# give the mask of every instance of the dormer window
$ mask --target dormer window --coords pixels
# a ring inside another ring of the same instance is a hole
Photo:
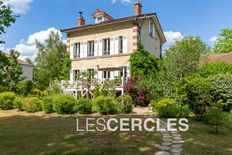
[[[99,23],[104,21],[104,17],[103,16],[99,16],[97,17],[96,18],[96,23]]]

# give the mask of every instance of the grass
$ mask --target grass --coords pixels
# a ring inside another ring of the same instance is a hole
[[[208,125],[206,125],[201,122],[193,120],[190,120],[189,124],[190,126],[190,130],[186,132],[182,133],[183,137],[185,141],[183,154],[186,155],[193,155],[197,154],[202,155],[232,155],[232,130],[230,130],[224,127],[219,128],[219,133],[217,134],[214,133],[215,129],[212,127]]]
[[[126,132],[76,132],[76,118],[81,116],[74,115],[72,116],[63,116],[51,114],[48,115],[44,114],[28,114],[24,112],[18,112],[11,115],[11,111],[4,112],[0,110],[0,154],[3,155],[54,155],[58,154],[61,155],[70,155],[74,154],[83,155],[131,155],[129,154],[138,155],[143,155],[154,154],[158,149],[158,144],[161,144],[162,136],[156,132],[133,132],[135,133]],[[85,125],[81,120],[81,128]]]

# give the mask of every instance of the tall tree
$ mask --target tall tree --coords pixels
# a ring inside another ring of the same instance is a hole
[[[22,80],[21,76],[23,72],[22,71],[22,67],[18,62],[19,52],[15,51],[16,50],[11,50],[10,52],[10,56],[8,57],[9,63],[6,70],[7,73],[6,82],[7,83],[10,90],[12,91],[16,91],[16,85]]]
[[[17,17],[12,14],[12,11],[8,6],[4,5],[3,1],[0,1],[0,35],[4,33],[5,33],[5,27],[7,27],[11,26],[11,24],[15,22],[16,18],[14,17]],[[5,42],[0,40],[0,44],[4,43]]]
[[[231,53],[232,51],[232,28],[228,28],[226,29],[222,29],[219,35],[219,37],[216,42],[215,45],[214,49],[212,50],[216,53]]]
[[[167,74],[166,77],[170,79],[169,80],[173,81],[174,80],[180,80],[184,77],[193,73],[197,70],[201,54],[207,53],[208,47],[207,49],[207,45],[198,37],[188,36],[182,39],[182,40],[177,42],[168,49],[166,51],[163,66],[164,64],[164,69]]]
[[[55,80],[62,80],[63,75],[62,70],[63,72],[63,67],[64,61],[67,55],[66,48],[65,44],[63,43],[58,34],[59,33],[52,32],[49,34],[49,38],[45,41],[45,44],[43,44],[38,41],[36,41],[38,51],[39,51],[35,60],[36,64],[35,74],[35,78],[38,84],[41,88],[45,88],[49,86],[49,83]]]
[[[1,51],[0,52],[0,85],[4,85],[5,83],[6,75],[7,77],[6,71],[7,67],[5,67],[9,65],[9,61],[5,54]]]

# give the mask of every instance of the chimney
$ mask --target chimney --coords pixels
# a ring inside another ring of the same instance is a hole
[[[136,0],[135,4],[133,5],[135,5],[134,10],[134,15],[141,15],[142,13],[142,6],[139,1],[140,0]]]
[[[78,27],[84,26],[85,24],[85,20],[83,16],[82,17],[83,12],[79,12],[80,15],[78,21]]]

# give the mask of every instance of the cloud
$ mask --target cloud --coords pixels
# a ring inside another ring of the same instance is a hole
[[[34,0],[2,0],[5,4],[11,7],[14,13],[21,14],[23,14],[29,11],[30,7],[30,3]]]
[[[167,31],[165,32],[164,33],[164,34],[167,40],[166,44],[169,45],[171,45],[175,43],[175,42],[180,40],[183,39],[183,35],[179,32]]]
[[[19,44],[16,45],[13,49],[17,50],[20,54],[20,58],[22,59],[29,58],[34,61],[38,52],[37,47],[36,49],[36,44],[35,40],[36,40],[40,41],[43,45],[45,42],[45,40],[47,40],[49,36],[50,32],[54,31],[55,33],[59,33],[58,34],[62,40],[62,33],[57,29],[53,27],[51,27],[46,30],[34,33],[30,35],[29,36],[27,40],[25,42],[25,39],[20,39]],[[2,45],[0,45],[0,49],[4,50],[5,51],[9,51],[9,49],[7,49]],[[65,42],[64,38],[62,41]]]
[[[53,28],[50,28],[44,31],[37,32],[33,34],[31,34],[28,38],[27,42],[26,43],[30,45],[35,44],[36,40],[37,40],[42,43],[44,43],[47,38],[48,40],[49,35],[52,31],[56,33],[58,33],[59,36],[62,37],[62,33],[58,30],[56,28],[52,27]]]
[[[120,2],[124,4],[125,3],[132,3],[132,0],[112,0],[112,3]]]
[[[215,44],[217,41],[218,37],[214,36],[210,38],[209,41],[213,44]]]

